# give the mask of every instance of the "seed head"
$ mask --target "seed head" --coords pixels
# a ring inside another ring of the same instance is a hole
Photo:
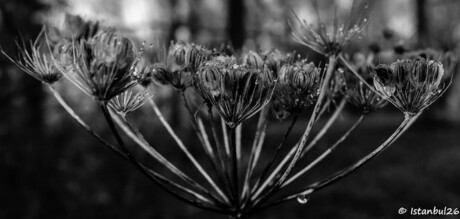
[[[74,41],[72,47],[72,51],[74,59],[72,66],[72,70],[65,74],[76,86],[89,95],[101,101],[108,101],[115,96],[123,92],[138,83],[133,78],[133,74],[136,65],[139,59],[130,40],[121,36],[119,32],[112,28],[106,28],[91,39],[87,40]]]
[[[316,66],[311,62],[309,64],[305,59],[291,64],[284,64],[279,71],[279,80],[274,92],[274,103],[275,105],[279,104],[281,106],[275,106],[274,109],[283,109],[289,113],[300,113],[307,109],[310,105],[314,103],[317,97],[320,83],[320,72]],[[275,112],[275,114],[286,114],[284,113]]]
[[[48,46],[48,42],[45,43],[47,48],[43,48],[43,32],[42,30],[33,43],[31,41],[29,47],[26,46],[25,42],[20,43],[16,40],[16,45],[18,52],[18,56],[14,58],[10,57],[5,51],[1,50],[2,53],[12,62],[17,65],[20,69],[36,79],[44,83],[52,84],[60,79],[62,75],[56,66]]]
[[[109,101],[109,106],[115,110],[118,114],[124,115],[137,109],[147,102],[152,96],[153,98],[153,93],[148,89],[146,89],[146,90],[138,92],[137,93],[133,95],[133,91],[128,90],[116,96]]]
[[[343,72],[345,84],[345,86],[343,93],[348,96],[348,102],[355,106],[362,114],[369,114],[383,107],[389,102],[384,98],[380,94],[375,92],[367,85],[347,69]],[[354,57],[349,63],[356,71],[368,84],[372,84],[373,79],[371,73],[375,68],[373,63],[372,54],[368,55],[357,53]]]
[[[214,60],[202,66],[195,76],[195,88],[202,98],[214,107],[222,118],[226,121],[227,125],[233,128],[239,125],[240,123],[249,118],[263,108],[270,100],[277,80],[267,68],[259,69],[250,67],[244,64],[240,65],[235,64],[229,66],[225,63]]]
[[[190,86],[191,86],[193,78],[192,75],[195,74],[199,67],[204,61],[208,60],[211,55],[211,51],[197,45],[179,42],[177,43],[172,43],[168,52],[167,58],[164,62],[159,64],[154,67],[152,73],[153,77],[159,84],[166,85],[170,85],[179,90],[184,90]]]
[[[354,38],[358,36],[369,22],[369,14],[368,5],[365,1],[358,3],[357,0],[353,1],[353,5],[349,17],[345,23],[339,24],[339,19],[335,11],[332,30],[328,30],[326,24],[321,21],[317,2],[316,0],[312,0],[317,19],[316,25],[308,24],[306,21],[302,20],[295,14],[296,20],[291,25],[293,32],[294,40],[306,46],[319,53],[327,56],[334,55],[338,55],[346,45],[348,45]]]
[[[447,87],[448,86],[441,85],[441,81],[444,75],[444,71],[443,66],[439,61],[427,60],[423,58],[418,58],[416,59],[409,59],[392,63],[390,66],[386,65],[378,65],[373,74],[375,88],[381,95],[407,115],[414,115],[422,111],[440,97]]]

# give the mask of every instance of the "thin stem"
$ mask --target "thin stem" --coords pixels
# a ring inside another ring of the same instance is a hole
[[[350,166],[339,171],[330,177],[324,180],[314,183],[298,192],[283,197],[279,199],[265,205],[263,207],[273,206],[274,205],[280,203],[297,198],[300,195],[310,195],[310,194],[334,183],[345,177],[356,170],[363,165],[382,152],[398,139],[411,125],[415,120],[419,117],[420,113],[412,117],[407,115],[404,120],[391,136],[389,138],[373,151]]]
[[[261,111],[259,115],[259,118],[255,135],[253,143],[251,150],[247,168],[243,185],[243,189],[242,193],[243,199],[247,199],[250,195],[250,190],[249,186],[253,173],[254,170],[261,152],[261,146],[264,145],[259,143],[263,141],[267,125],[267,117],[269,109],[269,107],[264,107]],[[243,201],[246,202],[246,200]],[[244,202],[243,205],[244,207]]]
[[[226,212],[216,208],[202,205],[201,202],[197,202],[196,200],[191,200],[184,197],[168,189],[156,178],[152,175],[152,171],[147,168],[137,161],[127,148],[117,130],[115,126],[112,118],[108,110],[107,105],[105,102],[100,101],[99,103],[108,124],[118,143],[121,149],[131,162],[134,165],[145,175],[150,179],[159,185],[171,194],[176,197],[186,202],[198,207],[209,210],[222,213],[226,213]],[[199,196],[195,198],[200,198]],[[180,187],[179,185],[176,186]]]
[[[327,99],[324,104],[321,110],[316,119],[318,121],[327,110],[329,107],[332,101],[331,98],[327,98]]]
[[[127,126],[128,126],[129,130],[126,129],[123,125],[116,121],[128,135],[154,158],[160,163],[170,170],[173,173],[181,179],[190,185],[194,188],[205,194],[212,199],[213,199],[214,203],[223,205],[223,203],[219,201],[217,197],[216,197],[194,180],[184,173],[168,160],[157,151],[147,141],[137,128],[124,116],[121,117]],[[207,200],[210,202],[212,201]]]
[[[103,138],[97,133],[92,130],[89,125],[82,120],[65,101],[62,97],[55,89],[52,85],[48,85],[48,88],[55,98],[59,103],[75,121],[77,121],[81,127],[82,127],[89,133],[97,139],[105,146],[120,156],[126,159],[126,155],[113,145],[111,144]]]
[[[214,141],[219,155],[221,165],[224,170],[224,172],[227,172],[225,161],[228,161],[228,156],[225,156],[223,151],[222,150],[222,145],[219,139],[216,128],[214,122],[214,116],[212,110],[212,106],[208,105],[208,111],[211,129],[213,136]],[[226,138],[226,128],[223,132],[223,134]],[[225,140],[225,141],[227,145],[227,140]],[[226,153],[229,154],[229,153],[230,152]]]
[[[267,199],[275,192],[276,192],[288,176],[290,172],[297,162],[300,157],[312,128],[316,121],[317,115],[319,114],[321,106],[325,97],[326,97],[328,86],[329,88],[329,83],[332,77],[336,64],[337,59],[335,55],[331,55],[329,58],[328,67],[321,86],[319,95],[313,111],[306,129],[303,135],[299,144],[297,145],[295,154],[294,154],[292,159],[288,166],[282,175],[272,187],[259,198],[254,202],[254,207],[263,202]]]
[[[162,188],[167,192],[178,199],[195,206],[205,210],[208,210],[219,213],[226,213],[228,212],[217,209],[213,207],[204,206],[200,203],[194,200],[188,199],[180,195],[174,191],[166,187],[165,183],[189,195],[194,197],[198,200],[202,198],[199,194],[194,194],[186,190],[178,184],[171,182],[167,180],[162,176],[154,171],[149,169],[145,166],[141,165],[143,169],[148,169],[149,173],[153,176],[149,176],[152,180],[156,184]],[[64,100],[58,92],[50,85],[48,87],[56,99],[72,118],[78,122],[84,129],[96,138],[107,147],[113,151],[125,160],[130,161],[130,159],[124,153],[114,146],[106,141],[99,135],[95,132],[80,118]]]
[[[274,154],[268,164],[264,169],[262,173],[260,178],[259,178],[253,188],[257,188],[261,180],[265,179],[265,178],[269,172],[270,169],[276,160],[277,157],[279,153],[284,146],[288,137],[297,121],[298,117],[298,114],[295,114],[292,119],[280,143],[276,149]],[[273,171],[271,175],[267,178],[259,189],[259,191],[263,190],[273,179],[284,164],[285,163],[280,163],[278,167],[275,171]],[[291,156],[287,156],[285,157],[289,157]],[[257,195],[259,194],[254,194]]]
[[[349,135],[363,120],[365,115],[363,113],[359,118],[347,131],[344,135],[340,138],[330,147],[318,157],[308,165],[291,177],[289,178],[282,184],[281,188],[282,188],[288,185],[292,182],[297,179],[304,174],[327,156],[332,153],[332,151],[344,141]]]
[[[211,129],[212,133],[213,133],[213,137],[217,150],[217,151],[222,168],[224,176],[225,176],[225,181],[228,183],[225,185],[229,185],[232,183],[231,180],[230,171],[228,168],[230,167],[231,163],[229,156],[230,152],[226,153],[222,150],[222,145],[219,139],[215,125],[214,121],[214,117],[211,105],[208,105],[208,111]],[[228,138],[227,134],[226,127],[224,124],[225,130],[223,127],[223,136]],[[229,192],[232,196],[231,198],[234,199],[233,194],[230,190],[232,189],[229,186],[225,188],[227,188]],[[225,140],[227,145],[228,144],[228,140]]]
[[[195,117],[193,112],[189,104],[185,95],[185,91],[184,90],[180,90],[179,92],[183,102],[186,109],[189,114],[190,122],[195,133],[199,139],[201,144],[202,144],[204,150],[210,157],[213,163],[214,164],[215,164],[214,161],[215,156],[213,151],[209,144],[209,142],[205,141],[205,138],[203,133],[202,130],[197,127],[197,123],[196,120],[194,120]]]
[[[227,126],[225,120],[221,117],[220,119],[222,132],[223,138],[224,147],[226,155],[229,156],[230,156],[230,148],[229,144],[228,131]],[[210,115],[212,115],[212,111],[211,110]],[[216,133],[215,130],[214,133]],[[214,135],[217,136],[217,134]]]
[[[225,204],[226,203],[229,204],[229,201],[225,194],[222,191],[215,183],[212,179],[190,152],[188,150],[180,139],[163,116],[157,105],[156,105],[152,99],[148,99],[155,113],[162,124],[167,130],[171,136],[176,142],[179,147],[187,157],[193,164],[202,175],[214,189],[219,195],[223,200]]]
[[[339,56],[339,58],[346,67],[362,82],[366,85],[369,89],[378,94],[381,94],[375,90],[374,86],[371,85],[357,72],[356,71],[343,56],[341,53]]]
[[[308,150],[309,150],[318,142],[320,138],[324,136],[333,123],[338,117],[342,111],[346,102],[346,98],[344,98],[336,109],[332,116],[331,116],[321,130],[309,144],[306,148],[305,146],[304,152],[301,156],[301,159],[305,154]],[[265,186],[258,189],[262,191],[261,189],[265,188],[268,184],[270,182],[275,178],[284,166],[292,157],[295,153],[297,147],[300,142],[300,141],[296,143],[296,144],[283,159],[272,172],[265,182]],[[254,187],[254,188],[258,188],[258,184]],[[323,112],[325,107],[323,107],[322,112]],[[327,104],[331,101],[329,101],[325,103]],[[319,115],[318,117],[315,119],[318,119]]]
[[[302,158],[312,147],[316,145],[316,144],[327,132],[334,122],[335,122],[342,111],[347,101],[348,97],[344,97],[334,112],[323,127],[322,127],[320,131],[310,142],[305,148],[301,155]]]
[[[226,183],[225,181],[225,177],[221,174],[223,173],[223,169],[219,170],[218,166],[219,164],[218,158],[215,154],[214,151],[211,146],[205,130],[204,128],[198,127],[197,123],[199,122],[196,118],[189,104],[185,95],[185,90],[182,90],[178,92],[180,92],[182,99],[183,102],[189,114],[190,122],[195,133],[198,137],[203,148],[211,162],[211,165],[213,170],[217,176],[218,177],[218,181],[219,183],[224,185],[224,187]]]

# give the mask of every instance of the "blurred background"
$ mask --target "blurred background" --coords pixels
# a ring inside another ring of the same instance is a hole
[[[21,71],[4,57],[0,55],[0,218],[226,218],[220,215],[209,213],[185,204],[169,195],[153,184],[133,167],[103,147],[66,114],[41,84]],[[25,39],[34,39],[44,24],[61,26],[66,12],[115,26],[137,43],[161,41],[166,45],[172,40],[181,40],[205,45],[212,48],[227,43],[238,49],[268,50],[275,48],[285,52],[295,50],[313,60],[321,60],[320,56],[293,41],[288,21],[292,16],[292,10],[307,20],[315,19],[311,3],[307,0],[219,0],[18,0],[0,0],[0,47],[10,54],[17,54],[13,43],[21,33]],[[308,203],[303,205],[293,201],[256,213],[255,218],[406,218],[397,214],[399,207],[420,207],[424,208],[443,207],[460,208],[460,77],[454,75],[452,86],[390,149],[346,179],[313,195]],[[374,8],[371,22],[360,37],[345,50],[351,57],[354,51],[377,49],[391,55],[401,50],[432,49],[457,53],[460,36],[460,0],[386,0],[372,2]],[[349,138],[343,146],[311,175],[320,177],[322,172],[343,167],[371,150],[389,136],[402,120],[402,115],[390,105],[385,109],[372,115]],[[93,101],[67,82],[60,82],[58,89],[82,117],[105,136],[112,139],[105,122]],[[134,118],[147,136],[169,158],[180,165],[185,162],[175,156],[173,141],[168,136],[149,110],[141,109]],[[166,88],[158,88],[155,98],[171,122],[185,140],[193,142],[194,136],[184,121],[186,116],[174,91]],[[353,0],[326,0],[320,1],[320,10],[326,22],[331,21],[335,3],[339,15],[347,15]],[[335,140],[356,117],[350,107],[329,136],[319,143],[326,146]],[[287,123],[271,120],[268,139],[280,139]],[[293,139],[301,135],[302,126],[294,130]]]

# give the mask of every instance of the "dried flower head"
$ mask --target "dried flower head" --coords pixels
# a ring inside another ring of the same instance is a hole
[[[160,84],[165,85],[170,85],[179,90],[183,90],[191,86],[193,78],[192,75],[195,74],[199,67],[204,61],[208,60],[212,53],[211,51],[204,48],[198,45],[179,42],[177,43],[172,43],[169,49],[167,57],[164,63],[155,65],[153,69],[152,74],[153,78]]]
[[[367,85],[361,80],[348,70],[344,70],[344,77],[346,85],[344,92],[348,97],[348,102],[355,106],[362,114],[369,114],[383,107],[389,102],[377,93]],[[361,53],[356,53],[351,61],[349,62],[352,68],[356,70],[356,71],[367,84],[372,84],[373,79],[371,73],[375,68],[373,61],[373,55],[371,54],[366,55]]]
[[[228,126],[233,128],[259,111],[270,101],[276,83],[276,79],[268,68],[259,69],[249,67],[245,65],[233,65],[229,66],[225,63],[220,63],[216,61],[203,65],[195,76],[195,89],[204,99],[216,109],[219,114],[226,122]]]
[[[267,67],[273,71],[275,75],[279,74],[279,71],[284,64],[292,64],[297,61],[301,60],[301,56],[295,51],[294,51],[290,53],[282,53],[279,51],[275,49],[267,53],[263,56],[266,61],[266,63]]]
[[[275,106],[271,109],[282,109],[289,113],[301,113],[314,103],[319,93],[320,77],[320,70],[311,61],[310,63],[306,60],[302,60],[291,64],[284,64],[279,71],[279,80],[274,92],[273,103]],[[287,113],[276,112],[275,110],[274,115],[284,115]]]
[[[429,48],[426,49],[418,50],[408,52],[404,54],[404,58],[407,59],[415,59],[419,57],[429,60],[434,60],[438,61],[442,63],[445,70],[445,74],[447,74],[442,78],[448,79],[455,71],[457,64],[457,58],[453,52],[448,52],[436,50]]]
[[[116,96],[109,101],[109,106],[115,110],[118,114],[125,115],[137,109],[147,102],[152,96],[153,98],[153,94],[149,89],[145,89],[144,91],[137,92],[137,93],[133,95],[133,91],[128,90]]]
[[[133,78],[134,67],[137,63],[139,59],[130,40],[121,36],[119,32],[112,28],[106,28],[95,36],[89,40],[74,41],[72,47],[72,51],[74,59],[72,66],[72,71],[65,73],[66,77],[84,92],[100,101],[108,101],[115,96],[123,92],[138,83]]]
[[[369,114],[385,106],[389,102],[379,94],[375,92],[354,75],[349,75],[349,77],[346,77],[346,94],[348,97],[348,102],[355,106],[362,114]],[[358,70],[362,78],[366,80],[370,85],[372,81],[372,77],[368,71],[362,72]],[[370,72],[372,70],[369,68]]]
[[[42,48],[43,35],[43,30],[37,37],[34,42],[30,42],[30,47],[26,46],[25,42],[20,43],[16,40],[16,44],[18,51],[18,56],[15,58],[10,57],[5,51],[1,50],[2,53],[11,61],[15,64],[22,70],[31,76],[40,81],[48,84],[52,84],[60,79],[62,75],[56,66],[50,53],[49,48]]]
[[[201,64],[206,61],[213,55],[212,51],[209,50],[199,45],[191,44],[190,43],[186,49],[185,58],[185,67],[191,74],[195,74],[198,70]]]
[[[444,74],[443,65],[439,62],[422,58],[417,59],[409,59],[392,63],[390,66],[386,65],[381,65],[377,66],[373,74],[375,89],[381,93],[381,95],[407,115],[412,116],[422,111],[440,97],[447,87],[440,84]]]
[[[345,46],[361,33],[369,21],[369,7],[366,1],[363,1],[358,3],[357,0],[353,1],[353,5],[348,18],[345,23],[339,24],[339,19],[336,12],[335,12],[331,31],[327,29],[326,24],[322,22],[319,12],[318,5],[316,0],[312,0],[317,19],[316,25],[310,24],[303,20],[302,20],[295,14],[296,19],[295,24],[291,24],[293,31],[294,40],[306,46],[319,53],[327,56],[339,54]]]
[[[361,81],[360,81],[353,86],[349,86],[347,90],[348,101],[356,107],[363,114],[369,114],[380,108],[384,107],[388,102],[387,100],[383,98],[377,93],[372,90],[366,85]]]

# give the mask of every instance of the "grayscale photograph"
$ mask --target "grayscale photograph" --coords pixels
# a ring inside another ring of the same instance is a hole
[[[100,0],[0,0],[0,219],[324,219],[349,219],[460,218],[460,0]]]

